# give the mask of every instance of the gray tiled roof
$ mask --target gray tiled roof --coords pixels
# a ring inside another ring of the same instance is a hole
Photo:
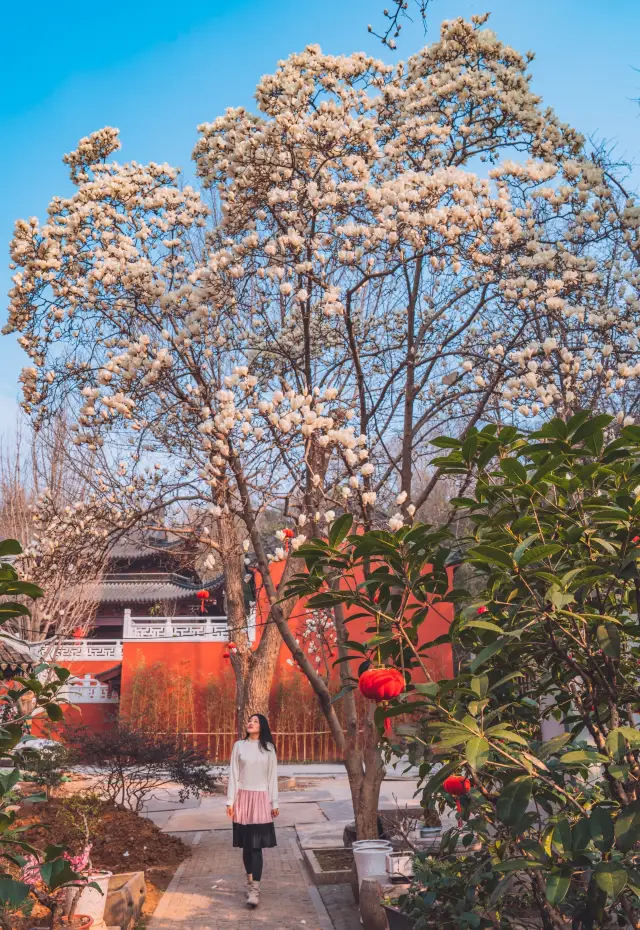
[[[87,597],[94,601],[105,603],[129,602],[140,603],[182,600],[194,598],[195,592],[203,587],[209,590],[218,586],[221,582],[221,577],[196,585],[186,580],[182,582],[177,582],[170,576],[160,573],[158,579],[151,575],[146,578],[140,574],[133,576],[131,581],[125,581],[126,575],[118,575],[117,579],[110,579],[108,575],[102,581],[92,585],[88,585],[85,591]]]
[[[103,603],[118,602],[151,602],[182,600],[193,597],[195,589],[191,588],[186,588],[170,582],[147,582],[117,583],[105,581],[105,582],[89,586],[85,589],[88,597],[92,600]]]

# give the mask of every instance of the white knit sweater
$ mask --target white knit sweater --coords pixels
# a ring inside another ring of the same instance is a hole
[[[277,757],[273,745],[268,752],[262,749],[259,740],[245,739],[236,742],[233,748],[230,765],[227,799],[229,805],[234,805],[238,790],[259,791],[267,791],[272,809],[278,809]]]

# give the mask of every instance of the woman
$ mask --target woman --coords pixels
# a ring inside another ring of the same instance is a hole
[[[227,814],[233,819],[233,846],[243,848],[243,860],[248,883],[247,904],[254,909],[259,904],[260,884],[263,867],[262,849],[277,846],[273,820],[279,815],[278,800],[277,763],[275,747],[267,719],[261,714],[255,714],[248,720],[245,738],[236,742],[232,751],[227,799]]]

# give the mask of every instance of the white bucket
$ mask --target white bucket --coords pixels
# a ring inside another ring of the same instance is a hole
[[[95,888],[85,887],[82,891],[76,907],[76,914],[88,916],[93,919],[92,930],[101,930],[106,927],[103,920],[110,878],[113,873],[107,871],[95,872],[89,876],[89,881],[98,885],[101,891]],[[70,906],[74,896],[77,891],[77,887],[67,888],[67,910]]]
[[[363,879],[372,876],[386,876],[386,857],[392,850],[392,844],[386,840],[361,840],[353,843],[353,851],[357,874],[359,887],[361,886]]]

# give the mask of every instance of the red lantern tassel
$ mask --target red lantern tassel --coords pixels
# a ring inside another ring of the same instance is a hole
[[[387,736],[391,734],[392,732],[392,726],[390,718],[386,717],[384,719],[384,732]]]

